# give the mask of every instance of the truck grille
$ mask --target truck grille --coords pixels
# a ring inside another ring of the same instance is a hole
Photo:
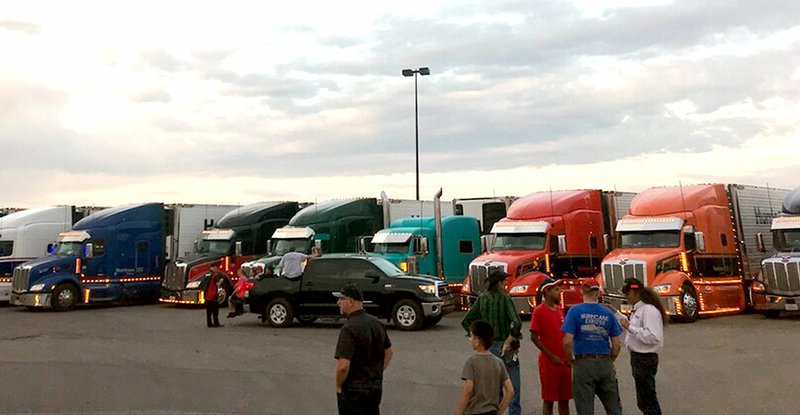
[[[12,290],[16,292],[22,292],[27,291],[29,282],[30,268],[20,266],[13,269],[13,273],[12,282]]]
[[[162,287],[169,290],[176,291],[184,289],[186,282],[186,272],[187,268],[186,264],[177,264],[173,262],[168,264],[165,268],[165,272]]]
[[[490,264],[488,265],[471,265],[469,274],[472,293],[477,294],[486,291],[488,288],[488,274],[491,269],[498,269],[505,270],[503,265],[497,264]]]
[[[764,261],[763,266],[764,277],[771,291],[786,292],[796,292],[800,291],[800,260],[794,260],[787,262],[778,259]]]
[[[640,261],[625,261],[624,265],[617,261],[604,263],[602,269],[602,274],[607,293],[620,293],[625,279],[633,277],[638,279],[646,284],[646,267],[644,262]]]

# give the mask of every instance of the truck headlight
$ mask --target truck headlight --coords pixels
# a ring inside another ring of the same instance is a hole
[[[30,291],[41,291],[45,288],[45,284],[41,283],[43,284],[36,284],[32,286],[31,285]]]
[[[201,280],[197,280],[189,282],[186,286],[187,289],[195,289],[199,287],[201,283]]]
[[[435,295],[436,293],[436,285],[432,284],[421,284],[423,285],[418,285],[419,289],[423,292],[430,295]]]
[[[653,286],[653,289],[656,293],[661,294],[666,294],[671,291],[671,284],[661,284],[663,285],[659,285]]]
[[[525,284],[512,287],[508,294],[521,294],[527,292],[529,285]]]

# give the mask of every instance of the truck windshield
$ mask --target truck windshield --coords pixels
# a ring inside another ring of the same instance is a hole
[[[55,255],[60,256],[80,256],[82,252],[83,248],[83,242],[59,242],[55,254]]]
[[[375,243],[373,248],[375,253],[382,254],[396,253],[397,254],[407,254],[409,251],[409,243]]]
[[[800,252],[800,229],[788,229],[786,230],[775,230],[773,233],[773,246],[780,252]]]
[[[621,239],[620,248],[655,248],[680,247],[680,231],[674,230],[667,230],[665,231],[646,231],[620,232]]]
[[[393,277],[398,276],[406,274],[399,268],[394,264],[387,260],[382,258],[376,258],[374,257],[370,259],[373,263],[375,265],[388,276]]]
[[[230,240],[202,240],[199,247],[199,253],[203,254],[207,254],[228,255],[230,248]]]
[[[544,249],[546,240],[546,234],[542,233],[540,234],[496,234],[494,242],[492,246],[493,250],[540,250]]]
[[[299,252],[308,253],[308,239],[280,239],[275,242],[274,253],[276,255],[283,255],[293,250]]]

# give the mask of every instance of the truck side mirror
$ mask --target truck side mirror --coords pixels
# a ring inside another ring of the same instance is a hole
[[[87,243],[84,247],[84,257],[88,259],[92,258],[93,256],[93,250],[94,248],[92,243]]]
[[[199,252],[200,250],[200,242],[199,240],[195,240],[194,242],[193,240],[193,251],[195,252]]]
[[[272,244],[272,240],[270,239],[267,240],[267,246],[266,244],[267,250],[267,254],[271,256],[273,253]]]
[[[320,255],[322,255],[323,251],[322,250],[322,240],[314,240],[314,246]]]
[[[419,249],[417,253],[421,255],[427,255],[429,252],[428,240],[427,237],[421,237],[419,240]]]
[[[368,252],[367,247],[367,242],[366,237],[362,236],[363,237],[358,237],[356,241],[356,251],[359,253],[366,253]]]
[[[235,244],[235,256],[240,257],[238,256],[242,256],[242,241],[236,241]]]
[[[55,243],[51,243],[47,245],[47,251],[46,251],[48,256],[53,256],[55,253],[55,249],[56,245]]]
[[[371,269],[369,269],[365,271],[365,278],[372,279],[374,283],[375,282],[376,282],[380,279],[381,275],[377,270]]]
[[[558,243],[558,253],[561,254],[566,254],[567,252],[567,246],[566,235],[558,235],[557,239]]]
[[[493,235],[484,235],[480,237],[481,249],[481,253],[483,253],[488,252],[490,248],[492,245],[492,239]]]
[[[704,233],[702,232],[695,232],[694,235],[696,248],[698,252],[705,252],[706,248],[705,243]]]
[[[419,265],[417,256],[413,256],[408,258],[408,269],[407,273],[412,275],[417,274],[419,274]]]
[[[756,236],[756,243],[757,249],[758,251],[763,253],[767,252],[767,251],[764,240],[763,233],[757,233]]]
[[[603,240],[604,246],[606,251],[611,251],[612,249],[610,242],[610,237],[608,234],[604,234],[603,236]]]

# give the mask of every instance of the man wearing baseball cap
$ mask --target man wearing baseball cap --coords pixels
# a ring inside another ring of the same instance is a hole
[[[562,307],[560,305],[560,280],[546,278],[541,282],[539,290],[543,297],[543,302],[534,309],[531,319],[530,330],[531,340],[540,351],[538,362],[541,387],[541,396],[543,401],[544,415],[553,415],[554,402],[558,402],[558,415],[569,415],[569,402],[572,398],[572,374],[563,347],[564,334],[561,329],[565,319]]]
[[[622,328],[611,310],[598,303],[600,287],[596,279],[587,279],[582,285],[583,303],[570,308],[566,316],[562,329],[564,333],[564,351],[573,369],[573,392],[577,415],[587,415],[594,414],[594,396],[598,395],[608,415],[622,415],[622,413],[614,362],[620,351]]]
[[[382,395],[382,387],[383,373],[390,363],[393,354],[389,338],[383,325],[380,321],[363,310],[363,293],[355,284],[348,284],[339,291],[332,294],[338,298],[337,304],[341,313],[347,316],[348,320],[341,329],[334,356],[337,360],[335,377],[338,409],[340,414],[379,414]]]

